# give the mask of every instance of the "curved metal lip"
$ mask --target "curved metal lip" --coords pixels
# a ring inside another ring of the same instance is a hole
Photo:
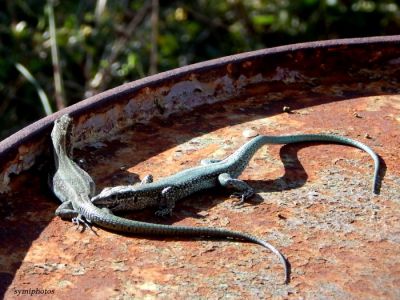
[[[9,154],[20,146],[40,135],[52,125],[55,119],[66,113],[77,116],[108,104],[118,99],[125,98],[131,94],[145,87],[150,87],[161,83],[165,81],[181,77],[194,72],[203,72],[232,63],[239,63],[246,60],[275,55],[294,52],[300,50],[334,47],[343,47],[355,45],[359,46],[372,44],[376,45],[395,44],[400,44],[400,35],[384,36],[340,39],[319,41],[300,43],[281,46],[253,51],[227,56],[198,63],[178,68],[160,73],[127,83],[100,93],[43,118],[22,129],[0,142],[0,162],[4,162]]]

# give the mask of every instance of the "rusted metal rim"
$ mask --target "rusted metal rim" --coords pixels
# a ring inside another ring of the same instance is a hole
[[[144,88],[152,88],[173,81],[177,81],[191,73],[203,74],[212,70],[233,64],[239,64],[244,61],[267,58],[287,53],[293,53],[300,51],[330,48],[356,47],[372,45],[377,46],[381,45],[384,46],[398,44],[400,43],[400,35],[392,36],[357,38],[321,41],[296,44],[260,50],[219,58],[175,69],[128,83],[109,90],[89,98],[46,117],[24,128],[1,142],[0,143],[0,172],[6,162],[16,157],[19,148],[25,144],[43,137],[49,130],[55,119],[64,114],[68,113],[75,117],[81,116],[91,112],[95,112],[103,107],[108,107],[114,103],[133,96],[138,91]]]

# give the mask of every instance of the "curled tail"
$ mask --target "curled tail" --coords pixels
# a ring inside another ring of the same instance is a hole
[[[345,137],[336,135],[326,134],[302,134],[300,135],[294,135],[275,137],[270,137],[266,136],[267,139],[273,138],[276,142],[281,143],[312,142],[331,142],[341,144],[349,145],[355,147],[364,151],[370,155],[374,162],[374,170],[372,188],[374,194],[379,194],[379,179],[378,181],[379,173],[380,163],[378,155],[368,146],[361,142]],[[269,143],[274,143],[272,139]]]

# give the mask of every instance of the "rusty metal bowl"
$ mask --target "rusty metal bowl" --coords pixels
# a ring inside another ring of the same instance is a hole
[[[189,298],[265,298],[274,296],[285,298],[400,298],[400,272],[400,186],[399,152],[400,138],[400,36],[336,40],[290,45],[235,55],[180,68],[126,84],[83,101],[32,124],[0,143],[0,294],[11,299],[22,293],[41,294],[46,293],[60,299],[83,297],[100,298]],[[354,148],[339,145],[307,143],[283,146],[273,145],[261,148],[241,177],[256,189],[257,197],[242,207],[234,207],[227,191],[214,190],[194,195],[179,203],[172,218],[160,221],[151,210],[124,214],[125,217],[167,224],[225,227],[254,234],[271,242],[288,257],[292,268],[292,279],[289,285],[281,284],[282,270],[275,256],[255,245],[237,242],[121,235],[98,229],[98,236],[88,232],[81,233],[70,223],[53,216],[58,203],[45,184],[52,165],[49,135],[54,120],[65,113],[71,114],[75,121],[74,141],[76,145],[75,158],[93,177],[99,191],[105,186],[134,183],[150,172],[157,179],[197,164],[204,157],[226,157],[246,140],[244,134],[335,133],[348,136],[370,145],[381,156],[383,164],[381,194],[375,197],[370,191],[373,165],[368,155]]]

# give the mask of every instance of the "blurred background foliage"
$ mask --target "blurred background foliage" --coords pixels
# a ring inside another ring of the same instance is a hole
[[[285,0],[232,0],[224,1],[206,0],[184,1],[134,0],[109,1],[105,0],[72,1],[32,0],[0,0],[0,140],[45,115],[46,94],[50,107],[53,111],[72,104],[102,91],[150,74],[209,59],[251,50],[299,42],[325,39],[396,34],[400,32],[400,13],[398,1],[304,0],[293,1]],[[52,19],[54,24],[52,32]]]

